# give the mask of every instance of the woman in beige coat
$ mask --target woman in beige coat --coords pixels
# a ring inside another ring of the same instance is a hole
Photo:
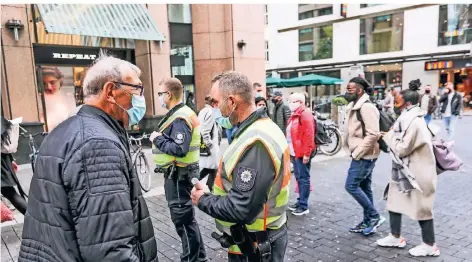
[[[424,119],[424,113],[418,105],[419,101],[418,91],[421,84],[418,79],[410,82],[410,88],[399,93],[395,99],[395,113],[399,116],[389,133],[383,134],[383,138],[390,148],[392,159],[392,174],[388,189],[387,200],[387,209],[390,215],[391,234],[385,238],[377,240],[377,245],[387,247],[406,247],[405,239],[401,235],[401,219],[404,214],[412,219],[419,221],[422,231],[423,244],[409,250],[411,256],[439,256],[440,252],[435,243],[433,219],[433,206],[437,180],[436,164],[432,146],[432,136]]]

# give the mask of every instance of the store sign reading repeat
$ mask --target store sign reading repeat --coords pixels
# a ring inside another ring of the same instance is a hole
[[[97,55],[82,54],[78,54],[60,53],[53,53],[53,58],[56,59],[70,59],[89,60],[95,60],[97,56]]]

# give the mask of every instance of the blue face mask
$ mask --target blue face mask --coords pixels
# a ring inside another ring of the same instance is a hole
[[[255,97],[256,98],[262,97],[262,92],[256,92]]]
[[[232,125],[229,119],[229,117],[223,117],[221,112],[219,108],[214,108],[213,111],[214,117],[217,123],[222,127],[227,129],[231,129],[232,127]]]
[[[118,103],[117,105],[121,108],[127,112],[129,119],[129,125],[130,127],[139,123],[140,120],[144,117],[146,110],[146,105],[144,96],[140,96],[133,94],[132,97],[132,106],[131,108],[126,110],[121,106]]]

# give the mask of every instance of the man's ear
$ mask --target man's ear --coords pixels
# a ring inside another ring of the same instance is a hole
[[[107,101],[111,103],[116,103],[116,101],[114,97],[114,92],[115,94],[116,89],[114,84],[110,82],[106,82],[103,88],[102,94]]]

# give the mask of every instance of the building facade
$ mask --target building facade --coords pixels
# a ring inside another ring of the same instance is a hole
[[[468,95],[472,90],[466,76],[471,73],[466,64],[472,62],[470,57],[472,36],[472,5],[464,4],[429,4],[425,5],[387,4],[274,4],[266,6],[266,15],[267,23],[265,32],[266,48],[266,73],[269,75],[274,72],[284,79],[312,73],[341,78],[346,82],[356,74],[351,66],[362,65],[366,77],[380,93],[386,87],[399,87],[406,88],[411,80],[419,78],[423,84],[430,84],[435,92],[449,80],[454,83],[458,91]]]
[[[56,4],[0,5],[2,31],[1,52],[1,90],[2,114],[8,119],[23,117],[26,129],[51,131],[56,125],[83,103],[82,82],[88,67],[99,54],[102,49],[141,68],[147,108],[146,116],[139,127],[144,131],[151,132],[159,120],[167,111],[159,105],[157,90],[159,84],[165,77],[175,77],[181,80],[185,89],[185,98],[191,91],[195,96],[196,112],[204,106],[204,98],[210,91],[212,77],[227,70],[234,70],[246,74],[252,82],[263,82],[265,77],[264,56],[264,5],[224,4],[129,4],[118,5]]]

